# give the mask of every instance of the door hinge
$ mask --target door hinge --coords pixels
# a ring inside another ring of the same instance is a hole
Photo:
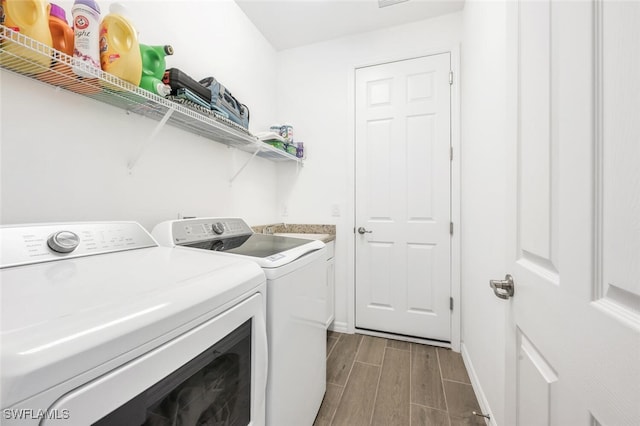
[[[450,222],[450,234],[453,235],[454,227],[454,226],[453,222]]]
[[[450,161],[454,160],[453,159],[453,147],[450,147]]]
[[[453,71],[450,71],[449,74],[449,84],[452,85],[453,83]]]
[[[453,311],[454,305],[454,300],[451,296],[450,298],[450,310]]]

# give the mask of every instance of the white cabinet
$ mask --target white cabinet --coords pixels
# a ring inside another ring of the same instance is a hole
[[[334,257],[335,245],[335,241],[326,242],[327,252],[327,258],[326,262],[327,272],[327,299],[326,328],[328,328],[334,320],[335,314],[335,261]]]
[[[325,242],[326,248],[326,315],[325,328],[327,328],[333,323],[335,316],[335,262],[334,258],[335,246],[335,240]],[[284,232],[278,232],[273,235],[280,236],[284,236],[288,237],[314,239],[324,241],[331,235],[329,234],[317,233],[308,233],[304,232],[300,233]]]

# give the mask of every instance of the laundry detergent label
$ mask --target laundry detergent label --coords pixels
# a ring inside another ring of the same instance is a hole
[[[106,30],[102,30],[99,42],[99,50],[100,54],[107,52],[108,48],[108,40],[106,34]]]

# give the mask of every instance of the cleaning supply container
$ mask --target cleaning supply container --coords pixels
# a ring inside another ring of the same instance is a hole
[[[49,15],[49,27],[51,34],[53,47],[56,51],[51,62],[51,70],[39,74],[35,77],[42,81],[59,86],[64,86],[75,80],[75,74],[70,65],[70,58],[63,59],[61,53],[70,57],[73,55],[74,37],[74,32],[67,22],[64,9],[55,4],[51,3]]]
[[[133,84],[139,86],[142,74],[142,62],[140,48],[136,30],[125,16],[126,10],[120,3],[115,3],[111,5],[109,14],[105,16],[100,25],[100,62],[102,70]]]
[[[280,133],[283,138],[289,143],[293,143],[294,142],[293,133],[293,126],[290,124],[286,123],[281,126],[281,129]]]
[[[144,44],[140,44],[140,54],[142,61],[142,75],[140,81],[140,87],[151,92],[165,97],[171,93],[171,87],[163,83],[162,81],[166,68],[165,56],[174,54],[173,47],[169,45],[153,46],[149,46]]]
[[[50,4],[49,21],[49,27],[51,34],[53,48],[70,56],[73,56],[74,46],[74,39],[75,37],[73,29],[69,25],[66,19],[66,14],[63,8],[53,3]]]
[[[99,35],[100,19],[100,9],[97,3],[93,0],[75,0],[72,10],[74,34],[74,49],[73,56],[88,66],[100,69]],[[74,72],[80,76],[87,77],[95,76],[79,67],[75,67]]]
[[[41,43],[48,47],[52,47],[52,39],[48,24],[49,14],[49,4],[44,0],[2,0],[1,3],[3,13],[0,13],[0,22],[5,26]],[[5,66],[9,68],[14,68],[15,59],[11,55],[21,56],[37,64],[47,68],[50,66],[51,59],[45,50],[39,52],[29,48],[18,45],[6,39],[3,43],[3,49],[8,53],[0,56],[0,62]],[[32,69],[25,69],[21,67],[20,71],[35,73],[43,71],[40,67],[32,67]]]

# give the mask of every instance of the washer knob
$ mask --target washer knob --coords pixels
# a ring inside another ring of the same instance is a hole
[[[70,231],[60,231],[53,234],[48,238],[47,243],[50,249],[56,252],[61,253],[69,253],[75,250],[78,246],[80,242],[80,239],[78,235]]]
[[[215,222],[217,223],[212,224],[212,230],[215,234],[220,235],[224,232],[224,227],[223,223],[219,222]]]

